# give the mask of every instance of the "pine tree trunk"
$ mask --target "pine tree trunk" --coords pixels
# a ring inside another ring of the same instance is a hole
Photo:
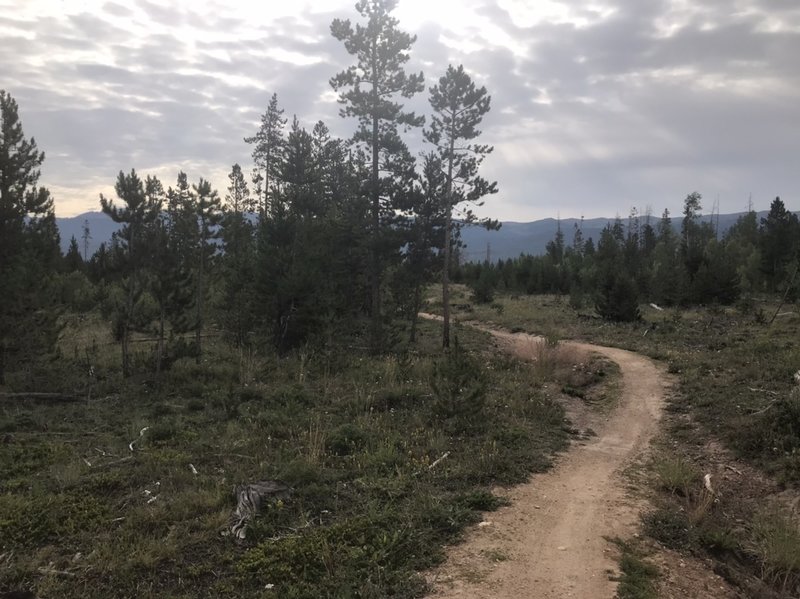
[[[442,290],[443,314],[442,345],[445,350],[450,347],[450,312],[449,273],[451,254],[450,248],[451,238],[451,215],[449,206],[446,218],[444,250],[444,263],[442,273]]]
[[[379,130],[378,117],[374,115],[373,120],[372,145],[372,216],[371,265],[370,281],[371,287],[371,343],[373,351],[380,351],[382,347],[380,283],[381,268],[379,251],[380,231],[380,200],[379,177],[379,157],[378,138]]]
[[[127,322],[123,326],[121,347],[122,353],[122,368],[123,378],[128,378],[130,374],[129,340],[129,330]]]
[[[131,375],[130,362],[130,323],[133,318],[136,277],[137,272],[134,270],[130,277],[124,319],[122,335],[122,363],[123,377],[126,378]]]
[[[6,343],[5,339],[0,341],[0,385],[5,385],[5,374],[6,348]]]
[[[164,349],[165,317],[165,308],[163,303],[160,310],[159,331],[159,336],[157,345],[156,368],[156,373],[158,377],[161,371],[164,354]]]
[[[419,316],[418,316],[421,305],[421,283],[418,281],[415,285],[413,300],[409,341],[411,343],[415,343],[418,320]]]
[[[203,260],[201,257],[200,267],[198,274],[197,288],[196,311],[196,365],[201,363],[202,346],[201,345],[203,321],[203,291],[204,275]]]
[[[443,317],[442,344],[444,349],[448,349],[450,345],[450,311],[449,272],[451,256],[451,242],[452,208],[453,207],[452,198],[455,136],[451,130],[450,137],[448,163],[448,173],[446,183],[445,196],[447,204],[446,207],[446,216],[444,250],[444,261],[442,277]]]

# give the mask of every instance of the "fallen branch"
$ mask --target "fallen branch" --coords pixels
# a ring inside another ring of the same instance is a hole
[[[774,406],[779,400],[776,399],[769,403],[767,406],[760,410],[751,413],[750,416],[753,416],[758,415],[764,413]]]
[[[727,465],[723,466],[727,469],[732,471],[737,474],[741,476],[743,473],[739,470],[729,465]]]
[[[140,430],[139,437],[129,443],[129,448],[132,453],[134,450],[134,444],[135,444],[139,441],[140,441],[144,434],[151,427],[145,427]]]
[[[450,455],[450,451],[447,451],[441,456],[431,464],[428,466],[428,470],[431,470],[436,467],[436,466]]]
[[[76,574],[68,571],[58,570],[51,568],[40,567],[38,570],[41,574],[50,575],[58,575],[72,577],[76,576]]]
[[[447,451],[433,462],[425,469],[416,471],[411,475],[415,477],[433,469],[449,456],[451,452]]]
[[[766,393],[775,396],[779,395],[777,392],[770,390],[755,388],[747,388],[752,392],[757,392]]]
[[[215,454],[208,454],[215,457],[235,457],[245,459],[254,460],[258,459],[255,457],[241,454],[233,453],[213,453]]]

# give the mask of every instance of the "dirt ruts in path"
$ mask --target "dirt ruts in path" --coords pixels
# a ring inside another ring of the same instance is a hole
[[[509,490],[511,505],[486,515],[486,521],[468,533],[466,542],[451,549],[446,563],[432,574],[433,598],[458,597],[503,599],[550,598],[610,599],[616,594],[616,583],[609,579],[609,574],[617,572],[616,552],[606,537],[629,537],[635,532],[642,504],[627,487],[621,471],[646,448],[657,430],[669,381],[664,369],[646,357],[624,350],[581,343],[567,343],[577,349],[602,354],[619,365],[622,374],[620,402],[610,411],[591,424],[598,435],[583,444],[575,445],[559,459],[552,470],[532,477],[529,482]],[[480,327],[495,336],[500,346],[524,358],[533,358],[539,338],[524,334],[513,334]]]

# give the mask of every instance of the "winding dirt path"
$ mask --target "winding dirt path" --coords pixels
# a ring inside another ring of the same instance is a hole
[[[615,547],[605,539],[609,537],[630,538],[635,532],[642,504],[627,487],[621,471],[645,450],[657,430],[669,381],[664,369],[646,357],[624,350],[581,343],[567,343],[578,350],[602,354],[619,365],[622,375],[620,402],[608,414],[595,416],[591,425],[598,435],[582,445],[575,445],[559,459],[551,471],[531,477],[529,482],[510,490],[511,505],[486,516],[486,520],[468,533],[465,543],[452,548],[444,565],[432,574],[433,598],[458,597],[504,599],[550,598],[609,599],[614,597],[617,585],[609,577],[617,571]],[[502,347],[524,358],[533,359],[539,338],[524,334],[512,334],[478,326],[494,335]]]

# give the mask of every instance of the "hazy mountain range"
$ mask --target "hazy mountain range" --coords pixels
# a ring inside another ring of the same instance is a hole
[[[503,222],[499,231],[488,231],[479,227],[465,228],[462,232],[462,238],[467,247],[462,252],[466,261],[483,261],[488,256],[493,261],[515,257],[525,253],[537,255],[544,253],[547,242],[553,239],[559,226],[564,234],[565,244],[570,245],[573,239],[575,226],[581,223],[580,219],[569,218],[558,220],[550,218],[531,222]],[[110,240],[112,234],[120,227],[102,212],[89,212],[74,217],[64,218],[57,218],[63,252],[68,248],[71,237],[75,236],[82,253],[83,247],[82,235],[84,222],[88,221],[91,237],[88,246],[88,255],[93,254],[102,242]],[[592,238],[596,243],[602,230],[608,223],[613,222],[614,218],[583,219],[582,230],[584,239]],[[743,213],[722,214],[713,218],[720,236],[732,226]],[[674,228],[679,229],[682,217],[672,218]],[[659,217],[651,217],[650,221],[653,226],[657,225]],[[767,215],[767,211],[758,212],[759,220]],[[711,215],[705,215],[700,218],[704,221],[711,221]],[[626,217],[622,224],[628,226]]]

